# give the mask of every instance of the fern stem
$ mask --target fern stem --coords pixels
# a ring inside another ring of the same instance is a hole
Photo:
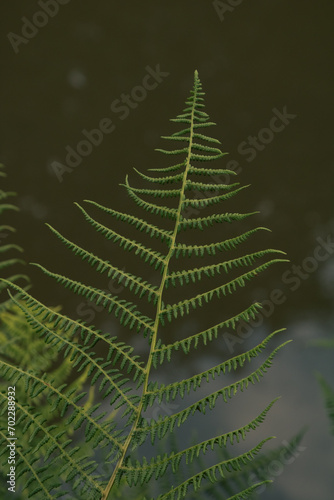
[[[185,163],[185,169],[183,174],[182,185],[180,192],[179,202],[176,216],[174,229],[168,253],[165,262],[160,286],[158,292],[158,297],[155,321],[153,329],[154,329],[151,340],[150,350],[146,369],[146,373],[141,400],[138,409],[137,417],[127,438],[124,444],[122,454],[115,468],[102,497],[102,500],[107,500],[119,472],[123,464],[127,451],[138,426],[141,416],[145,399],[145,395],[148,394],[148,389],[149,377],[153,360],[153,354],[156,347],[158,330],[160,321],[160,315],[163,307],[162,300],[163,293],[168,274],[169,263],[173,255],[181,217],[181,211],[185,196],[185,191],[188,172],[190,168],[190,162],[192,150],[194,123],[194,115],[197,98],[198,85],[199,81],[197,72],[196,70],[195,75],[194,96],[192,105],[190,129],[190,136],[187,155],[187,159]]]

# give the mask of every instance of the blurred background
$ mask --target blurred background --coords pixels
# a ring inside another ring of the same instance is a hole
[[[281,264],[243,291],[244,297],[266,301],[268,313],[249,336],[254,344],[272,330],[287,327],[283,341],[291,337],[294,341],[280,353],[272,369],[256,389],[242,395],[234,406],[196,421],[212,432],[235,426],[235,415],[244,423],[278,395],[283,396],[271,411],[261,433],[276,435],[277,446],[289,439],[307,424],[308,430],[299,455],[293,463],[271,473],[276,483],[260,495],[269,500],[296,500],[333,499],[334,439],[331,435],[321,393],[313,372],[320,371],[334,387],[334,352],[311,346],[310,340],[334,337],[334,285],[333,134],[333,26],[334,4],[331,0],[294,2],[283,0],[247,2],[189,0],[164,2],[82,2],[71,0],[55,3],[27,1],[0,4],[2,81],[1,82],[0,159],[7,169],[6,189],[17,191],[21,215],[11,216],[18,231],[14,241],[25,248],[27,262],[38,262],[56,272],[77,278],[88,270],[55,237],[43,223],[49,223],[66,236],[133,272],[141,272],[143,265],[118,248],[98,239],[73,203],[88,199],[142,216],[119,185],[128,173],[132,184],[142,185],[132,167],[142,170],[168,164],[154,148],[166,147],[160,137],[177,130],[169,120],[179,114],[192,86],[194,70],[198,70],[206,96],[206,110],[217,126],[211,131],[229,154],[215,167],[224,168],[230,160],[239,174],[238,182],[253,185],[226,207],[226,211],[261,211],[255,223],[270,227],[272,233],[263,240],[267,246],[287,251],[291,263]],[[113,319],[105,318],[96,308],[54,283],[34,267],[29,266],[35,295],[50,305],[62,304],[66,312],[128,337]],[[222,337],[221,351],[207,348],[202,356],[181,367],[186,377],[201,363],[209,367],[234,349],[245,349],[247,342],[234,348]],[[206,320],[205,312],[200,312],[199,318],[182,323],[184,336]],[[123,293],[117,283],[107,283],[102,277],[98,284],[115,293]],[[274,303],[273,289],[280,298]],[[138,350],[143,341],[137,337]]]

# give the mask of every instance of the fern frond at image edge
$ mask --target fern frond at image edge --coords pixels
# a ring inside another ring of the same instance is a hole
[[[79,319],[73,319],[46,306],[16,284],[4,280],[14,303],[23,311],[29,324],[44,341],[72,360],[76,370],[87,369],[88,380],[100,395],[100,400],[88,410],[84,403],[88,391],[77,394],[65,384],[57,386],[52,379],[0,360],[1,375],[12,384],[24,384],[30,399],[45,396],[52,409],[59,408],[66,425],[84,435],[85,443],[90,445],[93,454],[82,455],[74,437],[64,441],[58,438],[57,426],[46,427],[38,417],[38,408],[22,406],[21,425],[35,428],[30,450],[18,450],[18,478],[31,495],[40,498],[59,498],[68,493],[69,488],[82,498],[110,499],[124,481],[133,489],[154,483],[167,474],[176,477],[182,463],[192,464],[209,449],[218,450],[246,439],[246,435],[261,424],[276,400],[271,401],[255,418],[240,427],[177,451],[155,456],[148,461],[145,457],[138,459],[134,453],[150,440],[153,445],[187,422],[199,410],[202,414],[215,408],[217,401],[227,402],[236,394],[259,382],[270,367],[276,355],[288,341],[273,349],[259,366],[244,377],[219,388],[192,403],[186,399],[205,383],[246,366],[268,349],[270,343],[282,330],[274,332],[252,348],[188,378],[165,385],[156,378],[154,371],[181,351],[187,356],[199,345],[205,346],[214,341],[225,327],[235,329],[238,322],[254,320],[261,307],[261,303],[253,303],[237,313],[185,338],[167,344],[161,334],[163,328],[215,301],[224,301],[274,264],[287,262],[284,252],[270,248],[212,263],[213,257],[235,252],[266,228],[256,227],[219,241],[191,245],[182,241],[182,234],[194,234],[246,220],[256,212],[244,213],[224,212],[207,215],[203,212],[228,201],[248,187],[232,184],[199,182],[198,177],[206,179],[215,174],[237,175],[231,170],[211,167],[216,162],[220,163],[225,155],[219,148],[220,142],[206,133],[213,124],[204,110],[204,93],[196,70],[193,89],[182,113],[171,121],[182,128],[164,139],[169,143],[176,141],[177,149],[158,149],[163,155],[182,157],[172,166],[149,168],[153,174],[147,175],[136,169],[137,176],[154,187],[138,188],[131,186],[128,175],[123,186],[128,196],[138,208],[158,218],[160,222],[154,224],[145,218],[118,211],[87,199],[86,205],[76,204],[87,224],[97,233],[96,238],[103,237],[150,265],[160,273],[160,284],[156,286],[142,276],[130,273],[77,244],[49,225],[51,231],[66,247],[97,271],[119,281],[133,297],[133,301],[121,298],[97,287],[71,278],[36,264],[48,277],[114,315],[124,327],[141,334],[148,346],[149,353],[146,360],[137,354],[135,348]],[[191,491],[199,491],[206,482],[218,483],[234,471],[243,471],[259,454],[269,438],[265,438],[246,452],[217,462],[175,483],[171,479],[166,491],[158,492],[157,500],[181,500]],[[138,233],[160,241],[164,252],[105,225],[94,217],[89,210],[95,210]],[[176,302],[170,301],[168,291],[220,277],[222,282],[209,288]],[[145,419],[145,412],[157,404],[172,402],[181,397],[187,406],[164,417]],[[263,480],[225,495],[228,499],[247,498],[269,480]],[[50,449],[43,461],[33,459],[39,441]],[[97,449],[110,470],[107,475],[93,453]],[[153,308],[153,314],[144,314],[139,307],[144,299]],[[194,267],[186,265],[195,258],[205,259],[205,265]],[[122,413],[121,422],[108,418],[108,406],[111,412]],[[182,270],[172,268],[176,261],[183,264]],[[183,214],[192,208],[192,219]],[[240,273],[235,277],[228,276],[231,271]],[[2,443],[7,439],[2,432]]]

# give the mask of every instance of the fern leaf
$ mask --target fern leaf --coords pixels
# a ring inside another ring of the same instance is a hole
[[[283,343],[273,350],[259,366],[249,368],[248,375],[240,377],[237,370],[260,355],[276,332],[248,351],[226,359],[206,370],[179,381],[176,365],[174,381],[162,384],[154,371],[180,349],[187,355],[201,344],[205,345],[215,340],[223,327],[235,327],[240,320],[247,322],[257,314],[261,306],[258,302],[242,308],[235,314],[183,339],[178,339],[168,344],[163,344],[164,325],[216,298],[224,300],[273,264],[287,261],[277,255],[283,253],[270,248],[238,256],[233,253],[238,246],[265,228],[255,227],[236,235],[224,235],[225,240],[199,244],[184,243],[180,237],[180,230],[204,229],[223,222],[239,223],[257,212],[242,213],[228,212],[190,218],[186,217],[186,212],[199,213],[199,209],[227,201],[246,187],[216,178],[221,175],[234,176],[234,172],[221,165],[217,169],[210,166],[227,154],[219,149],[220,142],[207,134],[208,127],[215,125],[204,110],[204,93],[196,71],[194,86],[185,108],[172,122],[181,125],[181,129],[163,138],[170,144],[175,141],[174,149],[157,149],[169,157],[177,156],[181,159],[169,166],[151,168],[152,176],[136,171],[143,181],[150,183],[148,188],[130,186],[127,176],[123,185],[131,201],[141,209],[155,216],[160,222],[152,224],[146,220],[88,201],[92,206],[119,221],[120,225],[129,225],[144,235],[161,240],[165,248],[162,253],[150,247],[98,222],[77,204],[86,221],[107,239],[161,271],[160,287],[153,286],[148,279],[124,271],[118,266],[79,246],[49,226],[61,244],[65,245],[78,257],[86,261],[99,273],[106,273],[125,285],[134,296],[133,303],[98,288],[53,272],[36,263],[39,269],[65,287],[95,303],[107,312],[115,315],[123,326],[142,333],[147,359],[134,355],[135,349],[107,333],[48,308],[10,280],[4,281],[2,287],[8,287],[17,294],[13,299],[38,337],[64,356],[76,372],[85,371],[90,388],[97,388],[96,399],[89,406],[85,401],[91,397],[86,392],[60,382],[47,372],[42,375],[0,359],[1,376],[12,384],[20,384],[32,400],[46,399],[51,413],[57,409],[66,426],[75,432],[83,429],[85,442],[100,453],[99,459],[107,466],[105,472],[90,454],[81,453],[76,441],[51,426],[33,409],[34,405],[22,406],[22,423],[33,429],[28,464],[23,475],[30,474],[28,489],[30,495],[40,495],[48,487],[55,499],[62,494],[60,482],[53,481],[48,467],[53,466],[84,500],[93,492],[97,500],[109,500],[126,480],[130,486],[145,486],[152,479],[164,479],[168,470],[173,477],[157,500],[181,500],[192,490],[198,495],[202,485],[228,482],[229,475],[242,474],[254,461],[267,439],[247,452],[221,459],[209,468],[203,460],[199,472],[192,473],[189,466],[186,480],[179,478],[181,461],[191,467],[197,459],[203,459],[207,450],[225,450],[227,444],[236,445],[263,422],[275,400],[270,403],[258,416],[236,429],[229,430],[173,453],[155,454],[149,463],[145,457],[134,458],[134,451],[141,452],[149,438],[153,444],[189,420],[198,411],[214,410],[217,401],[227,402],[236,394],[259,382],[270,367],[276,354],[289,342]],[[183,286],[205,278],[219,277],[239,268],[248,268],[236,277],[179,302],[164,296],[170,286]],[[167,416],[148,419],[145,412],[162,403],[172,401],[178,398],[184,401],[182,410],[171,412]],[[262,478],[252,486],[241,485],[237,494],[231,488],[226,490],[230,498],[247,498],[260,485],[267,482]],[[38,444],[38,438],[49,448],[42,468],[31,457]],[[151,303],[150,318],[139,310],[135,299],[145,296]],[[193,264],[184,265],[184,258],[204,257],[209,261],[198,267]],[[205,380],[210,388],[193,403],[189,396],[200,388],[204,390]],[[231,252],[228,258],[216,263],[208,260],[218,252]],[[213,182],[204,183],[196,181],[196,176],[212,176]],[[170,230],[160,226],[162,219],[169,219]],[[223,378],[230,371],[234,378],[226,383]],[[217,386],[213,392],[210,385],[217,377]],[[120,407],[123,413],[117,421],[115,414]],[[165,198],[171,198],[169,207],[163,204]],[[146,196],[155,198],[155,203],[144,200]]]

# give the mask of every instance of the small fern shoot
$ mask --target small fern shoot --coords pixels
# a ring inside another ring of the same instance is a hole
[[[243,287],[272,265],[286,261],[283,252],[269,248],[239,255],[245,245],[266,228],[255,227],[229,235],[227,227],[246,223],[254,213],[209,212],[232,199],[246,187],[237,184],[205,182],[217,175],[235,176],[235,172],[222,167],[224,154],[219,148],[220,142],[207,133],[213,124],[204,110],[204,93],[196,71],[193,88],[182,113],[172,120],[180,130],[163,138],[176,148],[157,150],[177,160],[172,165],[151,168],[149,174],[136,171],[145,187],[134,187],[127,176],[123,187],[129,198],[141,211],[141,216],[121,212],[92,201],[77,206],[89,226],[103,237],[127,252],[151,266],[159,275],[158,284],[148,276],[134,274],[70,240],[55,229],[49,228],[64,245],[98,272],[121,282],[133,299],[127,300],[91,284],[68,277],[38,265],[45,274],[67,288],[100,306],[116,317],[123,326],[140,335],[148,348],[146,357],[110,333],[49,308],[14,283],[7,282],[8,287],[17,294],[14,300],[38,335],[72,360],[77,370],[87,369],[87,377],[100,394],[100,400],[88,411],[84,404],[86,391],[76,395],[71,388],[1,360],[1,374],[13,384],[24,383],[30,398],[44,394],[52,407],[60,410],[65,423],[83,434],[93,453],[84,457],[80,454],[74,438],[63,443],[57,436],[57,429],[44,427],[40,421],[34,439],[50,443],[51,450],[42,462],[26,461],[22,479],[29,477],[28,490],[39,498],[59,498],[70,490],[81,498],[105,500],[117,497],[117,488],[125,482],[135,490],[153,483],[160,488],[154,495],[157,500],[180,500],[195,492],[200,495],[205,486],[216,484],[243,469],[254,461],[269,437],[236,456],[219,459],[212,465],[205,464],[194,473],[190,467],[209,450],[218,451],[241,441],[264,421],[275,400],[260,410],[257,416],[240,426],[181,449],[145,458],[142,448],[160,441],[178,427],[185,428],[193,415],[215,409],[217,402],[228,402],[235,394],[260,381],[285,342],[272,350],[258,367],[248,369],[255,359],[267,351],[276,331],[247,351],[223,360],[219,364],[181,380],[175,359],[181,351],[186,358],[199,346],[203,347],[215,341],[223,330],[256,317],[261,305],[255,302],[230,315],[226,306],[219,321],[211,320],[212,306],[221,310],[230,295],[237,295]],[[200,307],[209,310],[206,328],[176,339],[171,336],[172,327],[184,318],[193,316]],[[267,479],[262,479],[225,495],[230,500],[250,497]],[[176,381],[162,385],[158,371],[168,366],[172,363]],[[148,411],[164,403],[172,408],[168,415],[147,418]],[[123,227],[123,232],[110,227],[91,215],[94,210]],[[182,465],[189,468],[188,476],[180,480],[179,470]],[[219,228],[215,233],[224,236],[213,242],[209,228]],[[121,418],[107,419],[116,409]],[[175,478],[167,483],[162,480],[170,473]],[[240,378],[239,368],[249,372]],[[220,386],[202,393],[214,383]],[[235,374],[236,381],[230,381],[230,374]],[[126,234],[127,228],[138,236]],[[59,477],[65,477],[65,485],[60,482]]]

